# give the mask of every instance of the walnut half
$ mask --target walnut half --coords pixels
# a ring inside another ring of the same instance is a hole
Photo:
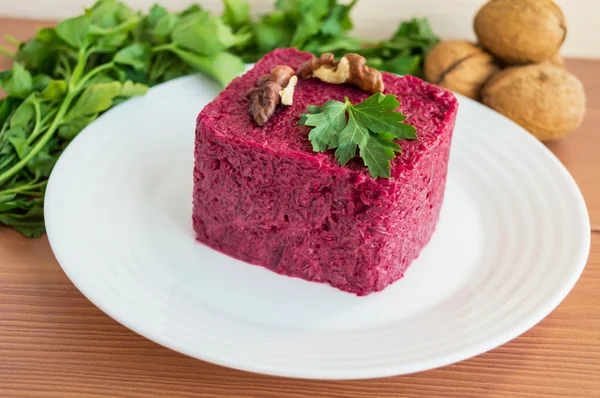
[[[346,54],[336,63],[333,54],[329,53],[325,53],[318,58],[313,56],[311,59],[302,64],[297,73],[299,77],[305,79],[310,77],[314,77],[328,83],[337,84],[349,83],[364,91],[371,93],[383,92],[385,88],[382,75],[378,70],[366,66],[366,59],[358,54],[352,53]]]
[[[290,84],[292,78],[295,78],[294,70],[290,67],[285,65],[280,65],[273,68],[269,74],[261,76],[257,81],[257,87],[250,88],[246,93],[246,97],[249,98],[249,112],[255,121],[259,126],[263,126],[270,118],[273,114],[276,108],[282,101],[285,93],[286,96],[285,101],[291,103],[291,96],[293,96],[293,89],[295,82],[286,94],[285,91]]]

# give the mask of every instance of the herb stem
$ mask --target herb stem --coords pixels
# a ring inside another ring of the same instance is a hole
[[[70,76],[72,72],[71,67],[68,60],[66,55],[64,56],[60,56],[59,59],[59,63],[60,65],[63,69],[65,73],[65,77],[64,75],[65,81]]]
[[[7,49],[1,46],[0,47],[0,54],[3,55],[12,59],[15,59],[16,57],[15,53],[14,53]]]
[[[26,184],[1,191],[0,190],[0,195],[3,194],[21,193],[28,192],[32,192],[31,190],[44,187],[47,183],[47,181],[43,181],[35,184]]]
[[[34,99],[32,102],[34,107],[36,120],[34,129],[30,136],[29,136],[27,140],[27,144],[29,144],[35,140],[40,133],[42,124],[41,121],[41,115],[40,102]]]
[[[71,102],[75,98],[75,93],[69,92],[65,98],[52,124],[42,137],[30,151],[18,162],[9,169],[0,175],[0,185],[20,171],[30,160],[38,154],[51,138],[54,134],[67,111]]]
[[[10,156],[7,156],[2,163],[0,163],[0,170],[7,166],[14,160],[15,156],[14,154]]]
[[[4,36],[4,40],[10,44],[15,45],[13,46],[19,47],[21,44],[21,42],[13,36],[8,34]]]
[[[175,49],[175,45],[171,43],[169,44],[165,44],[156,46],[151,49],[151,50],[153,53],[163,51],[167,51]]]
[[[110,62],[106,64],[103,64],[93,69],[82,78],[77,87],[75,91],[77,92],[82,89],[85,84],[93,77],[99,73],[103,71],[114,67],[116,65],[112,62]]]
[[[84,48],[79,50],[78,61],[73,71],[71,78],[69,82],[69,93],[74,94],[77,90],[77,86],[86,66],[87,54]]]

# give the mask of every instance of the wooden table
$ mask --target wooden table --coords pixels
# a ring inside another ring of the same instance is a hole
[[[532,397],[537,396],[600,397],[600,163],[597,159],[600,148],[600,61],[568,60],[567,67],[584,81],[588,97],[587,116],[580,130],[573,135],[549,146],[566,165],[579,184],[588,204],[593,229],[591,254],[583,276],[563,303],[540,324],[508,344],[472,359],[443,368],[413,375],[374,380],[339,382],[295,380],[257,375],[224,368],[187,357],[151,342],[117,323],[94,306],[72,285],[55,260],[46,239],[28,240],[5,228],[0,228],[0,397],[263,397],[365,397]],[[37,23],[0,19],[0,36],[9,32],[22,40],[31,36]],[[8,62],[1,61],[0,71],[8,67]]]

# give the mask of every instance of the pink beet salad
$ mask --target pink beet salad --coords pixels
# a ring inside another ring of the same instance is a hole
[[[436,227],[444,195],[451,139],[458,107],[455,97],[449,92],[410,76],[400,77],[383,72],[384,94],[394,94],[400,102],[400,111],[408,117],[405,121],[416,128],[417,139],[399,141],[403,151],[391,160],[390,178],[373,178],[359,157],[342,166],[331,151],[315,152],[307,136],[311,128],[297,123],[309,105],[320,105],[331,99],[343,102],[346,96],[354,105],[371,95],[349,84],[330,84],[316,78],[298,80],[291,105],[277,107],[268,121],[260,127],[249,113],[247,91],[256,86],[258,79],[279,65],[286,65],[296,70],[312,56],[294,49],[276,49],[257,62],[253,69],[235,80],[199,113],[196,129],[193,203],[193,225],[199,241],[225,254],[252,264],[264,267],[279,274],[327,284],[341,290],[361,296],[380,291],[401,278],[429,240]]]

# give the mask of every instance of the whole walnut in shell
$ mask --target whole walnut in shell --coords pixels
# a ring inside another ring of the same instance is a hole
[[[564,66],[564,60],[560,53],[556,53],[554,56],[549,59],[549,61],[555,65],[560,66]]]
[[[500,60],[509,64],[522,64],[547,60],[557,53],[566,36],[567,30],[566,20],[560,8],[551,0],[492,0],[484,5],[477,14],[474,21],[474,29],[481,45]]]
[[[492,56],[470,42],[454,40],[441,42],[434,47],[425,60],[424,71],[425,79],[435,84],[477,100],[479,99],[481,88],[485,82],[498,68]]]
[[[503,114],[522,126],[542,141],[551,141],[562,137],[576,130],[581,123],[585,112],[586,99],[582,83],[573,75],[566,70],[549,62],[507,68],[490,79],[485,85],[482,91],[482,102],[488,106]]]

